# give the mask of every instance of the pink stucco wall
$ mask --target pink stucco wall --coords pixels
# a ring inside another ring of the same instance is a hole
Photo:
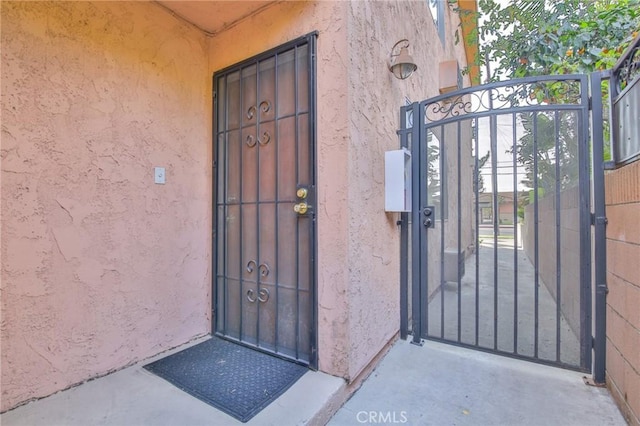
[[[413,102],[438,94],[437,62],[457,57],[464,66],[464,46],[455,44],[451,33],[443,45],[436,32],[425,0],[377,2],[279,2],[210,37],[151,2],[2,3],[2,410],[103,374],[210,332],[211,248],[211,73],[312,31],[318,31],[317,131],[318,191],[318,349],[320,370],[354,380],[399,330],[399,233],[396,214],[384,212],[384,151],[397,148],[398,110],[408,96]],[[387,69],[389,50],[400,38],[409,38],[419,71],[407,81],[396,80]],[[154,166],[167,167],[167,184],[153,184]],[[457,27],[457,17],[446,7],[448,34]]]
[[[399,125],[399,107],[405,103],[405,97],[413,101],[419,101],[439,94],[438,62],[457,58],[462,68],[466,65],[463,44],[455,44],[453,33],[458,26],[458,16],[445,6],[446,38],[443,43],[440,39],[425,1],[390,1],[386,2],[349,2],[348,20],[349,66],[353,71],[349,75],[348,102],[349,119],[347,152],[348,164],[348,195],[344,213],[348,216],[347,253],[346,265],[348,272],[346,289],[348,310],[349,348],[348,378],[354,378],[367,366],[390,339],[397,333],[399,326],[399,273],[400,267],[398,213],[384,213],[384,151],[398,149],[399,141],[395,132]],[[419,69],[408,79],[403,81],[395,79],[387,68],[389,54],[395,42],[406,37],[411,42],[410,51]]]
[[[2,140],[2,226],[1,377],[2,411],[30,398],[40,397],[152,355],[210,331],[210,235],[211,223],[210,108],[207,39],[203,34],[177,20],[153,3],[87,2],[60,3],[2,2]],[[153,166],[166,167],[166,185],[154,185]]]

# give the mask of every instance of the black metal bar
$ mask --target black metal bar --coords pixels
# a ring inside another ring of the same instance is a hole
[[[213,264],[212,289],[212,307],[214,312],[212,314],[212,332],[221,332],[221,326],[224,322],[225,318],[221,320],[219,316],[221,312],[225,315],[226,309],[225,288],[220,289],[223,295],[222,300],[217,296],[219,288],[219,280],[220,266],[219,257],[221,253],[224,255],[225,251],[221,252],[220,241],[225,236],[220,234],[219,223],[219,208],[216,201],[225,194],[220,194],[220,182],[222,170],[225,169],[224,159],[221,155],[221,136],[218,130],[220,126],[219,118],[222,114],[219,110],[221,103],[226,114],[226,107],[225,100],[220,101],[219,87],[222,83],[220,81],[220,76],[214,76],[213,81],[213,87],[215,91],[214,98],[214,119],[213,140],[215,156],[213,160],[212,187],[214,191],[213,198],[214,221],[213,224],[215,238],[212,239],[212,246],[215,245]],[[224,81],[226,85],[226,77]]]
[[[243,224],[242,209],[239,208],[238,220],[239,226],[239,257],[239,297],[240,311],[239,326],[239,340],[243,341],[243,301],[243,286],[244,282],[243,277],[243,261],[242,257],[243,237]],[[244,145],[242,142],[242,131],[238,130],[240,133],[239,141],[240,147],[239,160],[240,164],[239,169],[240,182],[239,187],[239,193],[238,198],[241,203],[243,200],[243,187],[244,183],[243,174],[243,159],[242,150],[244,149]],[[243,68],[238,68],[239,88],[239,113],[240,127],[242,127],[243,105]],[[226,278],[225,280],[225,286],[228,285]],[[228,174],[228,168],[226,172]],[[225,252],[227,248],[225,247]]]
[[[418,213],[421,215],[428,201],[428,187],[427,183],[428,171],[427,163],[428,159],[428,145],[427,141],[428,129],[425,125],[426,112],[423,105],[419,105],[418,113],[414,118],[414,127],[418,127],[418,139],[412,139],[412,144],[417,142],[419,150],[419,175],[417,179],[420,193],[419,198],[421,205]],[[419,261],[422,265],[424,271],[421,275],[420,280],[420,284],[421,290],[419,296],[420,309],[423,315],[420,319],[422,332],[426,335],[429,331],[429,275],[430,265],[428,261],[429,257],[429,231],[427,227],[423,226],[422,215],[418,222],[420,237],[419,251],[420,255]],[[418,121],[418,125],[416,125],[416,116]]]
[[[479,153],[479,121],[477,117],[473,120],[475,121],[474,148],[475,153],[474,164],[474,175],[475,207],[475,345],[479,345],[479,254],[480,248],[479,227],[480,209],[479,204],[480,182]]]
[[[216,136],[217,149],[218,155],[217,162],[223,162],[223,166],[217,168],[217,176],[216,187],[219,188],[221,178],[222,180],[223,195],[216,193],[216,197],[222,197],[225,201],[227,198],[227,191],[226,176],[228,168],[228,155],[225,155],[228,151],[228,135],[225,131],[223,143],[225,146],[225,153],[224,158],[220,158],[220,153],[221,149],[219,136]],[[222,250],[224,258],[223,267],[225,276],[227,272],[227,252],[226,248],[227,240],[226,229],[219,230],[219,222],[217,219],[215,225],[216,226],[217,250]],[[228,293],[225,279],[222,286],[223,298],[223,315],[222,322],[223,326],[221,332],[227,334],[228,314]],[[225,98],[222,102],[225,118],[225,122],[222,127],[225,128],[228,121],[228,76],[224,76],[225,92],[224,90]],[[216,291],[220,284],[217,277],[219,265],[219,256],[216,256],[215,280],[214,287]],[[221,126],[216,117],[216,130],[220,129]],[[226,218],[227,211],[227,207],[223,207],[223,214]],[[216,328],[218,327],[219,318],[215,316]],[[222,245],[220,245],[219,238],[222,238]],[[217,218],[218,210],[216,206],[216,220]],[[226,219],[223,223],[226,228]],[[217,304],[221,302],[216,300]],[[220,107],[218,102],[218,109]]]
[[[310,367],[304,360],[297,359],[283,352],[276,353],[268,348],[264,347],[259,347],[255,345],[248,345],[246,341],[242,341],[232,336],[219,335],[222,339],[229,341],[245,346],[249,346],[251,349],[259,352],[268,354],[277,358],[287,360],[299,365]]]
[[[256,151],[257,174],[256,181],[256,200],[258,201],[256,205],[256,252],[257,262],[260,264],[264,263],[261,258],[260,247],[261,238],[260,215],[260,178],[261,173],[260,160],[260,153],[259,144],[256,144]],[[260,134],[261,120],[260,98],[260,70],[261,60],[256,61],[256,103],[257,107],[256,114],[256,139]],[[261,302],[256,302],[256,346],[260,347],[260,320]],[[256,269],[256,293],[259,294],[261,283],[261,274],[259,268]]]
[[[295,358],[299,360],[300,332],[300,273],[299,269],[300,261],[300,221],[299,217],[296,221],[296,301],[295,316],[296,320],[295,327],[295,347]],[[296,113],[295,124],[295,156],[296,160],[295,169],[296,182],[300,183],[300,162],[299,119],[298,86],[298,54],[297,52],[298,46],[294,46],[294,61],[294,109]]]
[[[222,233],[223,237],[222,246],[218,248],[224,252],[223,267],[224,274],[222,286],[224,295],[223,331],[224,335],[228,333],[229,313],[229,292],[227,280],[228,269],[228,252],[227,248],[228,242],[226,217],[228,216],[228,208],[226,205],[223,209],[223,213],[224,217]],[[224,192],[222,196],[227,199],[228,195],[227,191],[228,187],[227,176],[228,178],[228,165],[229,136],[227,132],[224,136],[225,151],[224,166],[224,176],[220,176],[223,180],[223,188]],[[225,118],[228,119],[228,104],[225,104]]]
[[[445,282],[444,275],[445,270],[444,266],[445,248],[445,208],[448,201],[445,195],[446,176],[445,169],[447,161],[445,147],[445,137],[444,126],[440,126],[440,138],[438,139],[439,147],[439,169],[440,191],[440,215],[439,219],[440,223],[440,279],[439,288],[441,304],[440,305],[440,337],[444,339],[445,311]]]
[[[412,343],[417,344],[421,344],[421,339],[423,334],[422,325],[422,320],[423,312],[421,308],[422,278],[424,274],[421,259],[422,240],[421,205],[422,190],[420,152],[422,144],[420,137],[420,131],[423,125],[418,103],[412,103],[412,110],[413,124],[411,134],[411,156],[412,178],[412,209],[411,213],[412,221],[411,229],[412,247],[412,330],[413,336]]]
[[[600,86],[603,79],[609,79],[609,88],[608,92],[609,98],[609,108],[612,109],[619,98],[621,83],[620,69],[626,58],[626,54],[631,52],[627,50],[621,56],[611,71],[601,75],[601,77],[595,77],[591,73],[590,80],[592,92],[594,83],[594,78],[598,79]],[[617,148],[616,143],[611,136],[610,139],[610,144],[611,162],[615,165],[620,162],[617,153]],[[617,114],[610,114],[610,128],[613,129],[619,126]],[[595,106],[592,105],[592,117],[595,117]],[[602,110],[602,100],[600,100],[600,107]],[[592,128],[592,132],[594,132],[595,128]],[[638,35],[639,39],[640,41],[640,35]]]
[[[592,299],[592,272],[591,253],[592,249],[591,242],[591,178],[589,132],[589,90],[588,86],[589,81],[586,75],[581,80],[582,107],[578,115],[578,149],[580,201],[580,267],[581,329],[581,365],[586,368],[591,367],[592,341],[591,307]],[[603,156],[598,160],[603,162]]]
[[[557,110],[554,114],[555,148],[555,216],[556,227],[555,231],[556,247],[556,361],[559,362],[561,355],[561,308],[562,304],[561,283],[561,212],[562,208],[561,203],[561,170],[560,163],[562,158],[560,151],[560,122],[559,113]]]
[[[523,114],[527,113],[536,112],[572,111],[580,109],[580,104],[559,104],[557,105],[540,105],[524,107],[516,107],[497,110],[490,112],[488,111],[469,114],[470,116],[480,118],[488,118],[498,113],[501,115],[507,115],[515,113]],[[454,116],[437,121],[437,125],[445,125],[457,122],[460,118],[454,115]],[[433,109],[437,109],[431,101],[427,106],[431,106]]]
[[[490,118],[490,146],[492,191],[493,227],[493,266],[494,294],[493,315],[494,349],[498,348],[498,321],[499,319],[498,304],[498,236],[500,233],[500,209],[498,196],[497,163],[497,116],[493,114]]]
[[[313,192],[315,198],[316,206],[318,201],[316,180],[317,174],[317,167],[315,154],[316,138],[316,80],[317,76],[316,63],[316,43],[317,33],[313,33],[306,36],[308,44],[308,70],[309,74],[308,83],[308,110],[310,111],[308,119],[309,151],[310,170],[312,182]],[[318,365],[317,342],[317,334],[318,314],[317,303],[318,299],[317,280],[318,273],[316,260],[318,251],[316,235],[317,233],[317,227],[316,214],[312,211],[312,223],[309,228],[311,245],[310,250],[312,257],[310,260],[310,272],[312,276],[309,283],[313,297],[310,298],[311,308],[310,340],[311,344],[310,364],[311,368],[317,369]]]
[[[512,130],[513,134],[512,139],[512,151],[513,173],[513,226],[514,240],[513,244],[514,286],[514,300],[513,343],[513,353],[518,354],[518,275],[518,222],[518,179],[517,172],[518,168],[517,163],[517,128],[518,124],[517,120],[517,116],[514,112],[512,115]]]
[[[275,265],[274,288],[275,292],[274,333],[274,352],[278,353],[279,333],[279,311],[280,303],[279,291],[280,287],[279,276],[280,263],[279,255],[280,251],[279,230],[279,211],[281,195],[280,193],[278,172],[280,165],[279,151],[280,143],[280,135],[278,123],[280,119],[278,112],[278,82],[279,54],[277,51],[274,56],[274,100],[273,104],[274,110],[274,124],[275,142],[274,146],[275,152],[275,196],[276,202],[274,207],[275,213],[275,228],[274,232],[275,242]]]
[[[475,92],[496,89],[507,88],[527,84],[535,84],[549,82],[573,82],[580,83],[585,76],[581,74],[567,74],[565,75],[556,75],[536,76],[506,80],[494,82],[480,86],[472,86],[458,90],[452,93],[447,93],[421,101],[420,103],[423,107],[427,104],[431,104],[454,98],[464,99],[464,96]],[[556,109],[562,109],[568,106],[575,110],[577,104],[552,104],[546,105],[547,109],[553,110]],[[545,105],[541,105],[534,101],[526,105],[529,106],[534,106],[539,109],[545,109]],[[523,111],[527,108],[518,107],[517,111]],[[500,109],[501,112],[509,112],[508,108],[504,110]],[[495,111],[488,113],[488,115],[495,113]],[[444,120],[438,120],[439,124]],[[458,120],[461,117],[457,115]]]
[[[602,120],[603,108],[601,94],[602,80],[609,77],[609,73],[592,73],[591,78],[591,84],[593,117],[592,121],[593,177],[593,190],[594,194],[593,201],[595,222],[594,227],[595,287],[595,326],[594,349],[593,376],[594,382],[598,384],[605,384],[606,354],[606,299],[608,290],[606,279],[606,217],[604,169],[603,127]]]
[[[294,46],[304,45],[312,40],[315,42],[315,38],[319,35],[318,31],[314,31],[302,36],[301,36],[282,45],[278,46],[254,56],[237,63],[224,68],[216,72],[216,74],[220,74],[231,73],[237,69],[271,57],[278,52],[283,52],[290,49]]]
[[[401,213],[400,238],[400,260],[401,264],[400,271],[400,338],[403,340],[407,340],[409,331],[408,328],[408,237],[408,213]]]
[[[462,317],[462,291],[460,263],[460,255],[462,251],[462,227],[461,223],[462,219],[462,200],[461,196],[462,178],[461,171],[462,167],[461,160],[461,123],[459,120],[457,128],[457,208],[457,247],[456,258],[457,280],[458,289],[457,300],[457,306],[458,310],[457,315],[457,323],[458,327],[457,334],[457,339],[459,343],[461,340],[461,333],[462,327],[461,323]]]
[[[278,120],[283,120],[283,119],[295,117],[297,115],[294,111],[294,113],[284,114],[278,115],[277,121]],[[275,115],[274,113],[274,117],[275,118],[271,119],[262,120],[261,123],[264,124],[272,123],[276,121]],[[299,110],[299,114],[303,114],[308,113],[310,112],[303,109]],[[274,105],[278,105],[275,102],[274,103]],[[246,127],[248,126],[243,126]]]
[[[473,349],[483,352],[502,356],[507,358],[523,360],[538,364],[564,368],[570,370],[581,372],[588,372],[590,369],[566,363],[558,363],[554,361],[546,360],[543,358],[535,358],[521,354],[517,354],[507,351],[497,350],[477,345],[467,344],[463,342],[458,342],[431,336],[427,340],[449,344],[454,346]]]
[[[408,227],[408,214],[404,212],[400,214],[400,338],[406,340],[408,336],[408,247],[408,240],[409,236]],[[400,147],[404,149],[408,149],[407,118],[407,108],[400,108]]]
[[[538,117],[537,112],[532,113],[533,123],[533,151],[532,151],[534,167],[533,175],[534,199],[534,232],[535,236],[534,241],[534,328],[534,358],[538,358],[539,330],[539,242],[539,189],[538,166]]]
[[[264,205],[287,204],[293,204],[297,201],[294,199],[288,199],[284,198],[276,201],[269,200],[256,202],[252,201],[244,202],[235,202],[223,203],[217,205],[220,206],[246,206],[259,205],[264,206]]]

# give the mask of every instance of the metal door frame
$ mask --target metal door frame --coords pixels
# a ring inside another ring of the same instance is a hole
[[[580,371],[593,371],[595,383],[604,383],[605,308],[606,288],[605,230],[604,175],[601,82],[608,77],[608,72],[589,75],[546,76],[517,79],[467,88],[402,107],[400,111],[400,146],[411,150],[412,157],[412,211],[401,215],[401,270],[400,275],[401,337],[406,338],[412,333],[412,344],[422,344],[422,338],[431,338],[426,335],[427,289],[429,262],[420,262],[428,256],[428,232],[423,223],[423,212],[426,207],[426,167],[420,165],[426,164],[426,136],[429,128],[474,119],[518,112],[543,111],[575,111],[578,116],[580,130],[579,143],[580,241],[581,260],[580,264],[581,302]],[[537,84],[545,85],[554,82],[573,82],[579,84],[580,92],[575,103],[544,105],[534,102],[527,105],[519,105],[500,92],[514,93]],[[487,103],[476,108],[468,101],[468,97],[479,93],[486,95]],[[503,351],[494,351],[500,354],[553,365],[559,364]],[[592,295],[595,295],[595,336],[592,336]],[[487,349],[459,342],[445,341],[450,343],[482,350]],[[440,114],[440,118],[430,121],[427,116],[429,112]],[[593,247],[596,259],[591,259]],[[476,216],[476,241],[477,237],[477,220]]]
[[[250,64],[256,64],[266,59],[276,56],[280,53],[304,45],[308,45],[309,52],[308,63],[309,124],[309,165],[312,178],[311,187],[314,201],[318,199],[317,188],[317,172],[316,149],[317,133],[316,129],[317,111],[316,101],[317,97],[317,42],[318,32],[314,31],[305,35],[242,61],[214,72],[212,79],[212,147],[213,158],[212,165],[212,258],[211,307],[212,311],[211,322],[211,333],[216,335],[216,301],[218,268],[217,235],[218,219],[217,208],[219,196],[218,191],[218,167],[219,155],[217,142],[218,124],[216,119],[218,108],[216,91],[218,77],[243,68]],[[310,329],[309,368],[316,370],[318,366],[317,335],[318,323],[318,315],[317,302],[318,298],[317,277],[317,217],[313,209],[309,214],[309,218],[312,222],[310,229],[310,253],[309,266],[311,273],[310,282],[311,310],[309,314]],[[299,363],[307,364],[298,360],[251,345],[252,349],[261,351]]]

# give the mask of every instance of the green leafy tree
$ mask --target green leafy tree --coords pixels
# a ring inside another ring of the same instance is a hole
[[[479,60],[487,72],[487,79],[492,81],[539,75],[586,73],[612,68],[629,44],[637,37],[640,30],[640,0],[514,0],[509,2],[494,0],[479,0],[480,16],[479,36],[480,44]],[[546,194],[553,193],[557,178],[563,190],[577,183],[577,158],[570,129],[575,129],[575,124],[571,118],[555,124],[551,118],[538,114],[537,125],[537,161],[538,175],[536,181]],[[529,93],[518,93],[513,95],[533,99],[540,103],[565,103],[579,95],[575,90],[567,90],[568,85],[558,82],[550,82],[532,86]],[[533,188],[534,177],[533,127],[531,115],[523,114],[521,118],[526,132],[515,147],[519,163],[524,165],[527,175],[522,183]],[[554,125],[559,125],[559,160],[555,156]],[[605,135],[609,133],[606,110],[603,118]],[[556,161],[562,161],[561,176],[556,176]],[[602,88],[604,99],[609,94],[606,84]],[[605,146],[605,159],[610,158],[609,146]]]
[[[515,0],[506,4],[493,0],[480,0],[479,5],[483,22],[480,26],[480,61],[488,61],[493,68],[488,79],[493,80],[539,75],[584,73],[611,68],[624,50],[640,31],[640,0],[565,0],[561,1],[539,0]]]
[[[522,182],[526,186],[530,188],[539,188],[542,194],[555,194],[557,184],[563,190],[576,185],[578,181],[578,157],[577,122],[575,114],[567,113],[559,120],[555,120],[554,113],[527,113],[520,116],[524,130],[524,134],[520,139],[515,147],[518,163],[525,165],[526,175]],[[537,164],[534,164],[534,150],[537,154]],[[533,134],[537,135],[535,144],[533,138]]]

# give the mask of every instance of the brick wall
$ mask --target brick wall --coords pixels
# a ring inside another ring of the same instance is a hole
[[[640,222],[640,160],[636,162],[607,174],[605,178],[607,214],[608,219],[607,234],[607,281],[609,288],[607,303],[607,385],[630,425],[640,425]]]

